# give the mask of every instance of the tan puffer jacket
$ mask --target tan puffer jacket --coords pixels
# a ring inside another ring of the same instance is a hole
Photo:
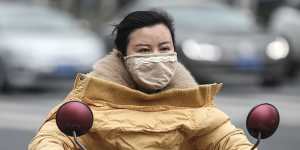
[[[196,85],[194,80],[181,64],[174,77],[182,80],[173,80],[167,88],[160,92],[152,94],[147,94],[136,89],[122,65],[122,61],[117,57],[117,53],[113,52],[112,54],[103,59],[95,65],[94,71],[86,75],[80,74],[77,77],[73,89],[63,102],[59,105],[52,109],[39,131],[32,141],[28,148],[30,150],[75,150],[76,148],[70,137],[66,136],[58,130],[55,121],[55,114],[59,106],[67,101],[74,100],[80,101],[89,105],[93,112],[94,118],[94,124],[88,134],[81,136],[78,140],[90,150],[249,150],[252,146],[244,134],[242,130],[236,128],[232,125],[228,116],[214,106],[213,99],[220,89],[223,84],[218,84]]]

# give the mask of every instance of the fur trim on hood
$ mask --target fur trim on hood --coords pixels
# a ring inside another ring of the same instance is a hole
[[[93,67],[93,71],[92,72],[88,74],[102,79],[112,81],[114,82],[130,88],[139,90],[141,89],[137,89],[136,83],[134,82],[126,68],[123,62],[123,57],[121,53],[117,50],[114,49],[111,53],[96,62]],[[175,88],[181,89],[188,88],[196,87],[198,85],[190,73],[182,64],[178,62],[177,70],[176,71],[171,81],[168,85],[164,90]]]

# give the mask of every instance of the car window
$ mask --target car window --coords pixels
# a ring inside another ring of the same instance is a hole
[[[35,30],[35,31],[56,32],[68,31],[73,30],[76,28],[76,23],[70,18],[61,14],[54,12],[46,10],[33,10],[22,9],[18,10],[7,12],[0,14],[0,26],[1,30],[11,30],[16,31],[20,30],[29,31]]]
[[[139,10],[147,10],[155,8],[160,9],[166,11],[173,17],[175,22],[175,30],[195,30],[203,32],[224,33],[228,33],[232,34],[237,33],[237,34],[242,33],[256,32],[260,31],[260,27],[256,23],[254,18],[251,14],[247,14],[239,9],[231,8],[219,3],[202,3],[196,2],[191,0],[185,3],[181,3],[185,1],[176,1],[176,3],[168,0],[160,1],[154,0],[152,4],[147,0],[141,0],[131,4],[121,10],[119,14],[115,17],[108,23],[110,31],[113,29],[111,25],[119,23],[128,13]]]
[[[223,9],[217,8],[219,9],[207,8],[168,8],[167,11],[174,17],[176,28],[189,28],[193,29],[209,31],[214,32],[238,32],[236,33],[245,32],[251,32],[257,29],[254,21],[251,17],[241,13],[242,12],[236,12],[231,10]]]

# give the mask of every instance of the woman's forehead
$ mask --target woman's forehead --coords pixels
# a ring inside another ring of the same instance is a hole
[[[156,25],[143,27],[135,30],[130,34],[129,39],[129,43],[134,44],[143,43],[160,42],[171,42],[172,44],[172,39],[171,34],[168,28],[163,24],[158,24]]]

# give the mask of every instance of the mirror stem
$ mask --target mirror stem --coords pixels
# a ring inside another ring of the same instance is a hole
[[[79,145],[80,150],[88,150],[83,146],[85,145],[83,145],[78,141],[76,132],[74,130],[73,133],[74,140],[77,145],[78,147]]]
[[[261,140],[261,132],[258,132],[258,136],[257,141],[253,147],[252,146],[251,150],[254,150],[259,144]]]

